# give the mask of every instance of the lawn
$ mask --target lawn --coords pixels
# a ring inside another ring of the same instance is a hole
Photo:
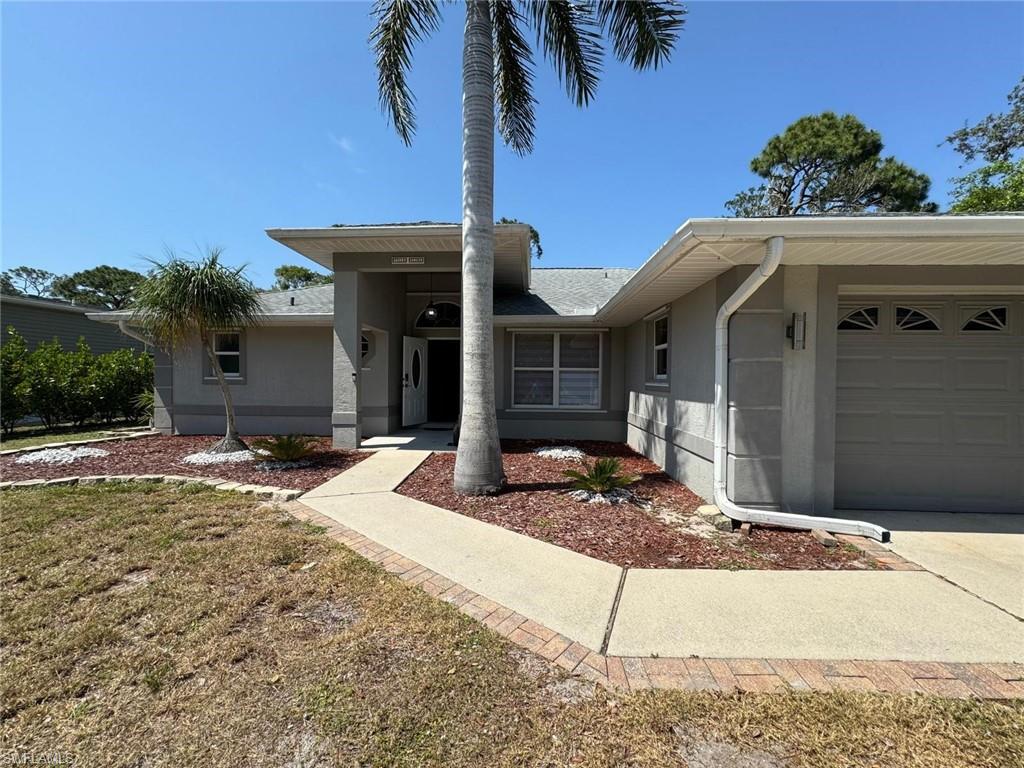
[[[561,674],[445,604],[426,596],[275,507],[194,485],[177,487],[126,485],[3,491],[0,579],[0,756],[60,754],[88,766],[328,766],[377,765],[400,766],[759,766],[1009,766],[1024,752],[1024,704],[856,694],[718,695],[669,691],[616,695]]]
[[[123,426],[123,424],[116,424],[111,426],[102,426],[94,425],[79,427],[61,427],[49,430],[41,426],[30,426],[16,427],[10,436],[3,436],[0,440],[0,449],[5,450],[24,448],[50,443],[92,439],[106,437],[106,431]]]

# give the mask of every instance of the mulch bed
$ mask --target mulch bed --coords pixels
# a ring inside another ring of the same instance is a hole
[[[705,502],[685,486],[673,480],[655,464],[622,444],[591,441],[553,441],[511,440],[502,442],[508,486],[502,494],[490,497],[458,496],[452,489],[455,454],[440,453],[430,456],[398,489],[398,493],[608,562],[635,568],[689,568],[799,570],[864,569],[875,565],[864,554],[845,548],[826,549],[807,532],[754,526],[749,536],[717,532],[708,539],[657,519],[658,509],[686,517]],[[565,469],[579,468],[579,462],[539,457],[532,450],[545,445],[572,445],[586,453],[588,464],[600,456],[619,457],[625,473],[641,477],[630,489],[653,504],[654,510],[645,510],[634,504],[605,505],[581,502],[570,498],[571,482],[561,474]]]
[[[106,474],[173,474],[191,477],[213,477],[231,481],[307,491],[318,486],[367,457],[369,453],[333,449],[329,437],[316,438],[316,450],[308,458],[310,466],[276,470],[260,470],[260,462],[222,463],[207,465],[192,465],[181,461],[185,456],[202,451],[220,438],[211,436],[155,436],[119,442],[94,443],[89,446],[108,451],[109,456],[81,458],[69,464],[15,463],[16,455],[0,457],[0,477],[6,481]]]

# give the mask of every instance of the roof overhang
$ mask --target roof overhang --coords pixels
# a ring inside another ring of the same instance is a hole
[[[737,265],[753,265],[762,261],[764,241],[777,236],[785,237],[783,265],[871,265],[900,266],[951,265],[1024,265],[1024,216],[905,216],[787,217],[756,219],[688,219],[597,312],[595,320],[618,325],[632,323]]]
[[[76,314],[85,314],[92,310],[96,310],[92,306],[78,305],[28,296],[22,296],[11,294],[1,294],[0,301],[5,304],[9,304]]]
[[[291,313],[289,314],[262,314],[257,317],[257,327],[300,326],[333,326],[333,313]],[[85,315],[90,320],[117,325],[122,321],[131,326],[131,312],[90,312]]]
[[[312,228],[273,228],[265,230],[269,237],[330,270],[334,270],[336,254],[357,257],[363,255],[380,255],[379,259],[371,260],[371,267],[360,259],[361,270],[428,271],[459,271],[458,260],[451,266],[438,267],[430,264],[429,254],[462,254],[462,226],[453,224],[418,224],[414,225],[363,226]],[[494,280],[496,285],[524,290],[530,285],[530,227],[525,224],[495,224]],[[423,263],[396,263],[386,256],[424,255]]]

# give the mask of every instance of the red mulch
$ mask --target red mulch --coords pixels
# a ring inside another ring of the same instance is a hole
[[[620,458],[625,473],[641,477],[630,489],[657,507],[688,516],[704,501],[661,470],[657,465],[622,444],[591,441],[514,441],[502,441],[508,488],[496,497],[472,497],[455,495],[452,486],[455,457],[453,453],[433,454],[398,488],[399,493],[605,561],[634,568],[723,568],[780,570],[870,568],[873,562],[844,548],[826,549],[808,533],[755,526],[748,537],[726,532],[708,539],[680,530],[633,504],[608,505],[579,502],[566,495],[572,484],[562,475],[563,469],[578,468],[577,462],[545,458],[532,454],[535,448],[545,445],[573,445],[586,453],[588,464],[601,455]]]
[[[17,455],[0,456],[0,478],[10,481],[107,474],[172,474],[193,477],[215,477],[231,481],[307,491],[323,483],[367,457],[367,453],[332,449],[330,437],[316,438],[316,451],[307,458],[312,462],[310,466],[280,470],[259,470],[259,462],[223,463],[208,465],[183,464],[181,458],[205,449],[219,438],[208,436],[154,436],[119,442],[96,443],[88,445],[110,452],[108,456],[83,458],[69,464],[51,465],[40,463],[16,464]]]

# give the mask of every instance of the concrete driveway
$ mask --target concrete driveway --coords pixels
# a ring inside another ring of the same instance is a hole
[[[863,518],[889,528],[893,532],[889,547],[893,551],[1021,619],[1024,619],[1024,515],[1006,514],[880,512],[876,513],[856,513]]]

